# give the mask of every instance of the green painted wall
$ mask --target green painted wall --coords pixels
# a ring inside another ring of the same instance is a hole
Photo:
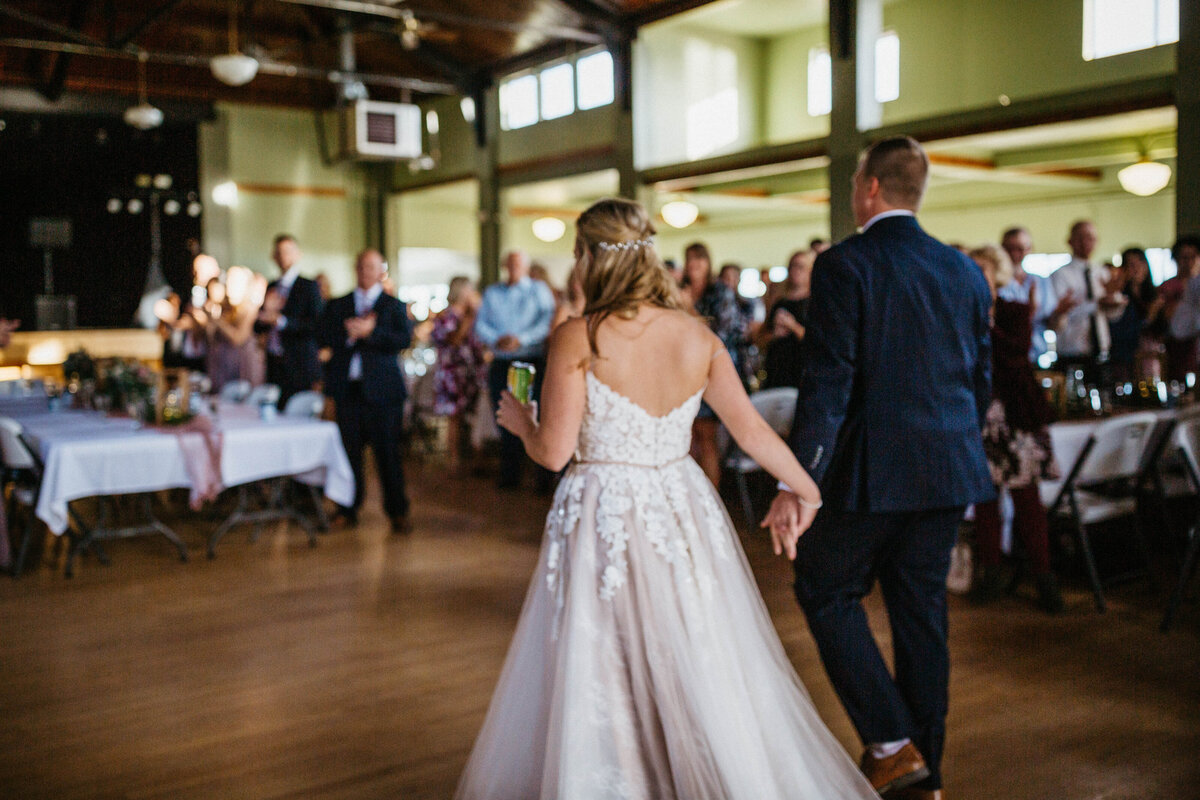
[[[884,27],[899,34],[901,97],[882,106],[884,124],[998,105],[1002,94],[1014,101],[1097,87],[1117,82],[1173,74],[1176,65],[1174,44],[1092,61],[1082,59],[1082,0],[1016,0],[1001,3],[990,0],[897,0],[884,5]],[[807,51],[827,41],[827,30],[823,25],[769,40],[765,52],[767,118],[765,134],[769,142],[800,140],[828,134],[828,117],[813,120],[806,110]]]
[[[825,26],[807,29],[769,40],[766,45],[764,69],[765,89],[765,116],[764,135],[768,144],[828,136],[830,128],[829,116],[811,117],[808,113],[808,54],[813,48],[827,46],[828,32]]]
[[[688,107],[696,98],[708,95],[710,88],[701,76],[688,72],[685,54],[689,44],[695,42],[732,51],[736,58],[736,84],[738,92],[738,134],[734,142],[709,155],[739,151],[762,145],[764,76],[767,50],[765,40],[719,33],[706,29],[681,26],[651,26],[641,31],[635,44],[633,69],[635,161],[639,169],[687,161]]]
[[[214,121],[201,125],[201,186],[205,204],[204,245],[224,267],[239,263],[274,278],[278,270],[270,259],[273,236],[286,231],[297,237],[303,252],[302,272],[309,276],[325,271],[336,294],[349,290],[354,284],[353,263],[356,253],[366,247],[367,180],[361,165],[347,161],[328,166],[322,162],[313,114],[302,110],[227,104],[219,104]],[[229,179],[241,184],[281,187],[266,191],[240,191],[237,208],[224,209],[212,202],[212,187]],[[339,190],[342,196],[304,194],[303,190]],[[336,132],[330,129],[330,148],[336,148]]]

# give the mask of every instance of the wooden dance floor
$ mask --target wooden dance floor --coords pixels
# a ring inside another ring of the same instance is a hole
[[[70,581],[47,560],[20,580],[0,579],[0,798],[16,800],[238,798],[242,800],[345,800],[447,798],[452,792],[487,705],[534,566],[547,500],[528,493],[500,494],[483,478],[447,479],[433,461],[410,465],[415,531],[409,538],[389,534],[372,485],[360,527],[327,535],[311,550],[299,530],[273,526],[253,545],[244,527],[226,537],[214,562],[203,559],[203,543],[215,522],[178,520],[175,526],[192,550],[192,562],[180,563],[165,540],[150,538],[108,543],[111,567],[85,557]],[[1030,598],[1011,598],[980,610],[952,598],[953,680],[945,772],[949,800],[1186,800],[1200,798],[1200,606],[1190,603],[1168,636],[1157,631],[1164,595],[1132,585],[1112,591],[1110,613],[1097,616],[1082,585],[1067,584],[1067,612],[1054,619],[1035,611]],[[857,760],[860,747],[823,673],[803,618],[791,597],[787,562],[772,557],[762,534],[743,532],[743,541],[787,651],[832,730]],[[870,612],[879,631],[887,628],[876,597]]]

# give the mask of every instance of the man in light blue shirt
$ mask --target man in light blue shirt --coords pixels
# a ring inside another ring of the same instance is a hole
[[[507,253],[504,263],[506,282],[492,285],[485,290],[475,324],[475,332],[479,339],[493,351],[494,357],[489,369],[488,378],[489,391],[494,409],[498,408],[500,395],[506,387],[508,368],[514,360],[532,363],[537,371],[534,387],[534,399],[539,398],[545,363],[545,342],[548,336],[556,305],[554,295],[546,284],[529,278],[529,263],[525,254],[518,250]],[[500,433],[500,489],[516,488],[519,483],[524,451],[520,439],[503,429]],[[539,488],[549,488],[550,476],[539,473]]]
[[[1057,299],[1051,279],[1026,272],[1023,268],[1023,261],[1032,250],[1032,240],[1029,231],[1022,227],[1014,227],[1004,232],[1001,242],[1002,249],[1008,254],[1013,266],[1013,279],[997,291],[997,297],[1007,301],[1028,304],[1032,301],[1034,305],[1032,342],[1029,354],[1030,361],[1036,366],[1040,357],[1047,352],[1046,331],[1051,318],[1057,311]]]

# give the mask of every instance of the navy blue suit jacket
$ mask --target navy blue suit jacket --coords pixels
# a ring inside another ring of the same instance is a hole
[[[280,312],[287,318],[287,324],[279,333],[283,351],[283,364],[293,386],[308,389],[322,377],[316,341],[316,328],[322,305],[319,289],[315,281],[302,277],[297,277]],[[272,327],[256,321],[254,329],[257,333],[269,333]],[[278,284],[278,280],[268,283],[268,290],[274,289]]]
[[[995,495],[982,446],[981,424],[990,400],[990,291],[980,270],[970,259],[926,234],[912,216],[885,217],[820,255],[814,265],[807,332],[807,359],[789,444],[820,486],[825,504],[842,511],[885,513],[955,507],[989,499]]]
[[[318,332],[320,346],[332,348],[332,356],[325,369],[325,393],[337,401],[341,401],[349,387],[349,367],[352,356],[357,353],[361,356],[362,370],[361,380],[364,400],[373,404],[403,403],[407,394],[405,382],[398,363],[398,354],[411,344],[411,329],[404,303],[385,293],[380,295],[373,307],[377,323],[370,336],[348,345],[344,321],[355,316],[355,299],[352,293],[330,301],[321,316]]]

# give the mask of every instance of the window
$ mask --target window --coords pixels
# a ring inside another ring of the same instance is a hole
[[[874,92],[877,103],[885,103],[898,99],[900,94],[900,44],[898,34],[889,31],[879,35],[875,45],[875,64]],[[808,115],[815,117],[830,114],[832,106],[832,66],[828,48],[819,47],[809,50],[808,69]]]
[[[513,130],[533,125],[540,121],[556,119],[570,115],[577,109],[584,110],[611,104],[615,99],[613,62],[611,54],[606,51],[599,51],[579,58],[577,62],[560,63],[536,72],[525,74],[501,83],[499,98],[502,130]]]
[[[574,88],[574,69],[570,63],[564,63],[544,70],[539,74],[540,92],[540,105],[541,119],[546,120],[559,118],[573,113],[575,109]]]
[[[885,32],[877,40],[875,46],[875,97],[877,102],[884,103],[898,99],[900,92],[900,48],[898,35],[893,32]]]
[[[505,130],[519,129],[537,123],[539,119],[538,98],[538,79],[536,75],[524,75],[501,84],[499,101],[501,113],[501,127]]]
[[[1048,277],[1058,269],[1071,261],[1071,255],[1067,253],[1029,253],[1022,263],[1022,267],[1026,272],[1043,277]]]
[[[809,51],[808,66],[808,115],[815,117],[822,116],[830,113],[832,106],[832,79],[831,58],[827,48],[814,48]]]
[[[611,54],[605,50],[580,58],[576,65],[577,91],[578,96],[577,105],[581,111],[613,103],[615,96],[613,62]]]
[[[1084,0],[1083,13],[1083,40],[1082,55],[1086,61],[1149,48],[1178,41],[1179,33],[1179,0]]]

